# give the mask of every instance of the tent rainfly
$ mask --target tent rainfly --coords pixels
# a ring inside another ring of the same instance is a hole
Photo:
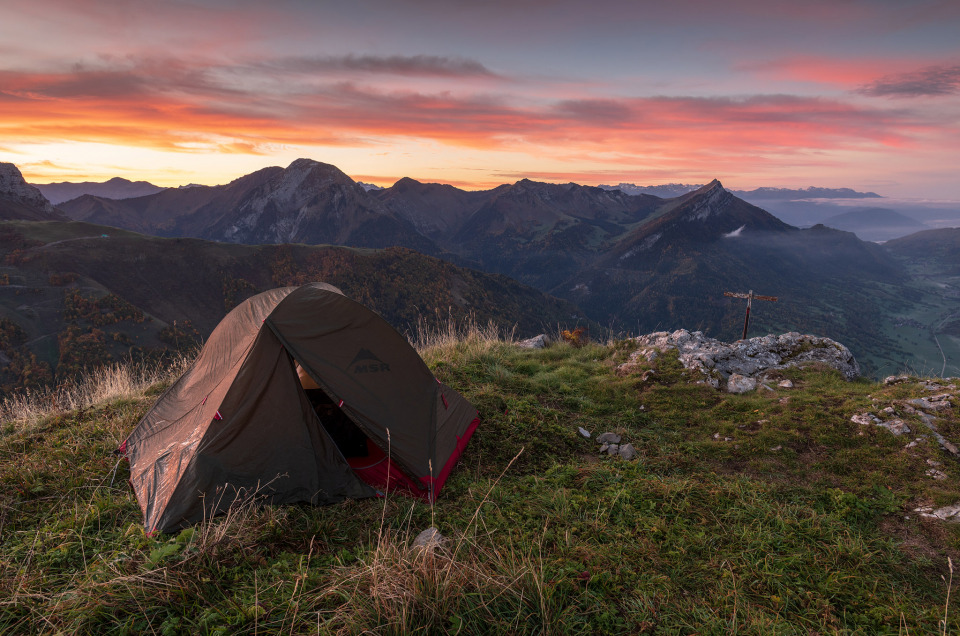
[[[233,309],[214,330],[195,363],[162,395],[117,451],[129,459],[132,485],[144,514],[145,527],[150,531],[170,532],[227,510],[239,498],[255,494],[269,503],[309,502],[320,505],[396,491],[433,501],[479,423],[477,410],[458,393],[435,378],[408,341],[379,316],[328,284],[313,283],[301,286],[274,289],[252,297]]]

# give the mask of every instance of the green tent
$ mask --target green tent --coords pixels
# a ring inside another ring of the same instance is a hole
[[[225,511],[240,497],[257,496],[270,503],[308,502],[324,504],[396,491],[433,501],[479,422],[476,410],[466,399],[437,380],[406,339],[375,313],[325,283],[312,284],[276,289],[251,297],[229,313],[214,331],[194,364],[159,399],[118,450],[130,460],[131,481],[143,511],[147,530],[167,532]]]

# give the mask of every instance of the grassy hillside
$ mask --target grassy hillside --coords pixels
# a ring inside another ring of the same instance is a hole
[[[784,370],[794,387],[731,396],[698,383],[672,357],[661,356],[653,373],[616,374],[632,349],[630,341],[574,347],[564,342],[540,351],[520,350],[493,332],[439,333],[421,341],[420,351],[439,378],[459,390],[479,408],[483,421],[435,507],[396,497],[325,506],[245,507],[174,535],[146,536],[125,466],[110,455],[166,385],[149,374],[130,379],[128,368],[100,376],[85,394],[60,397],[67,409],[7,403],[0,436],[0,633],[405,633],[910,634],[956,632],[960,624],[947,592],[960,542],[957,526],[917,516],[914,508],[951,505],[960,500],[960,466],[929,438],[923,440],[918,416],[906,413],[906,400],[934,394],[932,382],[916,379],[889,386],[863,381],[848,383],[831,370]],[[915,433],[897,438],[881,427],[856,425],[850,416],[892,406]],[[635,461],[599,455],[597,442],[579,435],[578,426],[592,432],[616,431],[639,452]],[[936,393],[952,394],[937,423],[944,437],[960,442],[956,385],[938,384]],[[448,540],[436,549],[410,548],[412,537],[433,524]]]
[[[401,331],[414,330],[422,320],[430,324],[455,318],[516,325],[519,334],[535,335],[546,328],[583,323],[575,306],[504,277],[478,272],[403,248],[361,249],[332,246],[282,245],[247,246],[190,239],[158,238],[86,223],[42,222],[0,222],[0,395],[14,387],[41,386],[52,381],[66,381],[82,371],[119,359],[150,359],[162,351],[179,350],[207,336],[229,310],[252,295],[272,288],[321,281],[340,287],[346,295],[368,306]]]

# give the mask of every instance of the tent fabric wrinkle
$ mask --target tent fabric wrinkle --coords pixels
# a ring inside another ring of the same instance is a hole
[[[142,509],[146,529],[168,532],[213,516],[252,497],[269,504],[304,502],[322,505],[395,491],[433,500],[479,422],[473,405],[434,376],[406,339],[378,315],[323,282],[301,286],[275,289],[254,296],[234,308],[215,329],[194,364],[161,396],[118,449],[130,460],[131,483]]]

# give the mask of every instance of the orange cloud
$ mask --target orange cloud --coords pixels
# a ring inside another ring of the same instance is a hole
[[[755,165],[787,157],[792,165],[831,161],[819,153],[935,144],[953,124],[949,116],[914,109],[863,105],[862,101],[779,95],[737,97],[653,97],[566,99],[545,97],[540,86],[534,98],[517,85],[465,60],[416,56],[405,58],[328,58],[282,62],[281,78],[267,67],[227,65],[171,59],[134,58],[46,73],[0,71],[0,104],[4,112],[0,133],[7,144],[71,141],[93,142],[189,153],[271,154],[277,146],[341,146],[388,145],[400,140],[422,140],[465,148],[543,154],[572,165],[656,164],[680,171],[734,162]],[[417,90],[414,79],[407,90],[387,90],[374,83],[331,81],[312,66],[350,67],[369,67],[371,73],[422,75],[453,80],[452,90]],[[456,78],[477,75],[492,81],[491,92],[457,89]],[[556,172],[611,180],[628,176],[619,170]],[[865,69],[836,71],[848,81],[864,82]],[[305,73],[303,80],[291,82],[287,73]],[[874,90],[893,90],[894,82]]]

